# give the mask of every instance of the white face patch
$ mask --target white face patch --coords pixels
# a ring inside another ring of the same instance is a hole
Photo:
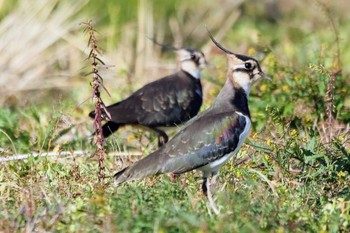
[[[233,75],[233,81],[238,84],[238,85],[244,89],[248,97],[250,90],[251,82],[249,74],[245,72],[241,71],[234,71],[232,75]]]

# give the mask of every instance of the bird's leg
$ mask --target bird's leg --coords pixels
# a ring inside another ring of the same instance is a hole
[[[171,182],[174,183],[179,176],[179,175],[174,173],[170,173]]]
[[[167,143],[168,142],[168,138],[167,134],[163,131],[159,129],[155,128],[152,128],[152,130],[153,130],[157,133],[158,137],[158,147],[160,147]]]
[[[212,183],[212,179],[211,181],[210,177],[208,182],[206,182],[207,190],[207,195],[209,203],[209,205],[216,215],[219,215],[220,213],[220,212],[215,203],[213,199],[212,194],[210,188],[210,187]],[[213,178],[216,183],[216,177],[214,178],[213,176]],[[214,175],[215,176],[218,174]]]
[[[163,135],[159,135],[161,136],[158,136],[158,147],[160,147],[167,143],[168,139],[168,137],[166,136],[164,137]]]
[[[216,188],[217,181],[218,171],[215,172],[212,172],[212,177],[210,181],[211,181],[210,184],[211,187],[214,187],[215,190]]]
[[[208,183],[207,180],[208,178],[207,177],[203,177],[202,190],[203,193],[206,197],[208,193],[206,192],[208,191],[207,184]]]

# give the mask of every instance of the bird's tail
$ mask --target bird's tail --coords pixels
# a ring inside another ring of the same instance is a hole
[[[109,121],[110,122],[108,122],[102,126],[102,131],[104,138],[106,138],[116,131],[118,130],[118,129],[121,125],[117,123]]]
[[[107,114],[105,109],[101,109],[101,116],[102,118],[107,120],[109,117],[110,112],[109,114],[110,109],[108,107],[107,109],[108,113]],[[95,110],[94,110],[89,113],[89,117],[93,119],[95,118],[96,114]]]
[[[94,119],[96,114],[95,115],[95,111],[96,110],[92,111],[89,113],[89,117],[93,119]]]
[[[115,182],[114,183],[115,187],[119,186],[119,184],[127,181],[127,177],[124,176],[126,175],[123,175],[127,170],[128,169],[130,168],[128,167],[125,168],[117,172],[113,177],[115,178]]]
[[[102,126],[102,133],[104,138],[107,138],[108,137],[116,131],[118,130],[121,125],[121,124],[116,123],[114,122],[110,122],[110,121],[106,123]],[[96,134],[96,130],[95,132],[93,132],[92,136]]]
[[[125,168],[118,172],[114,175],[115,180],[115,184],[116,188],[120,184],[129,181],[135,180],[139,180],[144,178],[162,173],[161,170],[161,164],[163,163],[162,158],[161,156],[157,155],[156,150],[156,152],[151,154],[136,162],[130,166]]]

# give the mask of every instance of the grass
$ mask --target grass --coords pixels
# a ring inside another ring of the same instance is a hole
[[[208,205],[208,201],[200,192],[200,173],[192,172],[184,175],[174,182],[166,175],[146,179],[142,181],[129,183],[115,189],[111,177],[120,168],[155,150],[157,138],[152,134],[128,127],[121,130],[106,142],[105,147],[110,154],[105,160],[106,183],[98,183],[98,158],[90,156],[95,150],[88,137],[92,129],[92,122],[86,115],[92,108],[92,104],[87,103],[77,107],[91,92],[87,81],[81,79],[78,86],[74,77],[70,89],[52,89],[58,92],[53,98],[38,86],[44,99],[18,92],[28,103],[10,104],[0,109],[0,156],[8,158],[15,154],[87,150],[88,155],[82,156],[64,155],[45,157],[30,157],[25,160],[11,161],[0,164],[0,232],[220,232],[347,232],[350,226],[350,192],[349,188],[350,154],[349,131],[350,117],[349,68],[345,65],[350,62],[349,18],[346,13],[347,4],[337,6],[326,6],[314,1],[292,3],[288,1],[275,13],[267,11],[264,4],[253,1],[247,1],[239,6],[240,16],[229,28],[220,42],[234,51],[251,55],[261,61],[264,71],[272,77],[272,82],[261,80],[252,89],[249,101],[253,124],[250,136],[235,159],[228,162],[221,171],[215,194],[216,202],[221,211],[219,216],[214,215]],[[120,18],[110,12],[102,12],[101,6],[94,8],[89,2],[77,16],[83,18],[90,14],[102,16],[96,27],[101,29],[101,37],[115,33],[109,40],[104,41],[107,48],[106,57],[114,51],[119,55],[124,51],[121,47],[128,47],[124,35],[116,33],[110,26],[131,29],[136,25],[137,5],[114,5],[110,0],[111,9],[128,12]],[[226,74],[225,58],[213,53],[206,43],[210,40],[197,31],[184,42],[192,43],[198,35],[198,44],[207,48],[207,55],[216,68],[205,70],[203,79],[205,98],[203,109],[207,108],[222,86]],[[130,91],[124,84],[129,73],[131,89],[135,89],[147,81],[136,75],[137,68],[127,65],[120,69],[121,62],[117,59],[116,70],[107,70],[104,84],[112,94],[112,99],[103,97],[106,104],[127,96]],[[185,28],[198,28],[200,23],[190,14],[194,8],[181,1],[173,5],[154,4],[154,18],[165,18],[164,23],[175,19],[191,19]],[[67,63],[45,67],[52,72],[61,72],[63,67],[78,67],[84,59],[70,59]],[[172,38],[172,32],[157,19],[158,37]],[[45,54],[57,54],[59,43],[47,48],[40,59],[45,60]],[[330,77],[339,69],[343,70],[334,78],[334,88],[330,97]],[[149,63],[171,58],[159,54],[149,59]],[[108,72],[116,72],[118,79],[108,79]],[[204,19],[215,21],[221,19],[207,14]],[[333,117],[331,125],[327,124],[330,110]],[[220,27],[213,26],[211,30],[220,34]],[[145,68],[146,73],[152,73],[153,68]],[[7,7],[3,17],[12,11]],[[217,5],[210,12],[217,10]],[[38,83],[43,82],[40,76]]]

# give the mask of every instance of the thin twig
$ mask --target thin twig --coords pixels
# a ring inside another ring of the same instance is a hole
[[[263,174],[261,172],[251,168],[247,170],[249,170],[250,171],[257,174],[268,184],[272,191],[275,196],[278,197],[278,194],[274,188],[270,180]]]
[[[27,154],[18,154],[7,157],[0,157],[0,163],[4,163],[13,161],[29,159],[31,157],[47,157],[64,156],[68,155],[75,156],[80,156],[91,155],[91,151],[62,151],[58,152],[51,152],[39,153],[35,152]],[[140,151],[132,151],[128,152],[113,152],[108,154],[108,156],[125,157],[139,157],[144,155],[145,154]]]
[[[23,160],[27,159],[31,157],[42,157],[59,156],[72,155],[77,156],[82,155],[86,155],[90,152],[86,151],[72,151],[74,152],[67,151],[63,151],[61,152],[54,152],[38,153],[34,152],[29,154],[19,154],[8,157],[0,157],[0,161],[1,163],[19,160]]]

